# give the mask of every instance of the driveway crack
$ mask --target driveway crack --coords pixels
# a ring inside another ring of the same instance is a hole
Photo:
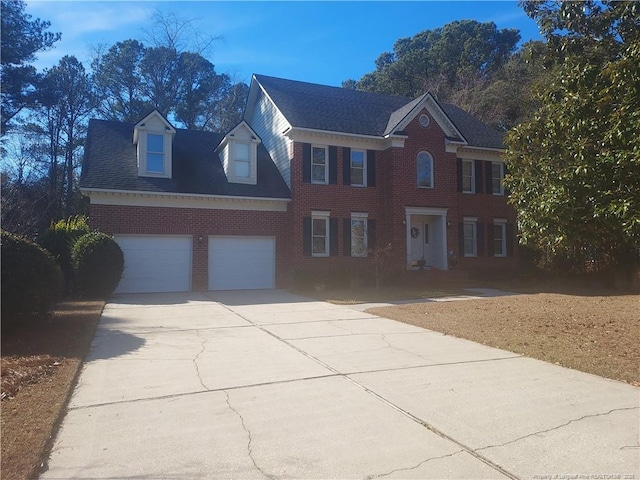
[[[196,334],[201,340],[201,349],[192,361],[195,367],[199,382],[206,391],[211,391],[204,383],[199,369],[198,362],[200,356],[205,352],[207,339],[202,339],[198,330]]]
[[[254,457],[253,458],[252,445],[253,440],[251,432],[246,425],[243,417],[238,410],[233,407],[230,402],[230,397],[228,391],[224,390],[226,397],[226,401],[228,408],[236,414],[240,420],[243,429],[247,434],[248,438],[247,447],[247,451],[248,455],[252,462],[255,468],[263,475],[267,478],[273,480],[276,478],[268,474],[264,471],[258,466]]]
[[[599,417],[608,415],[614,412],[640,409],[640,407],[629,407],[625,408],[619,408],[610,410],[606,412],[594,414],[586,415],[583,416],[553,427],[528,434],[500,444],[491,445],[472,450],[476,452],[493,448],[497,448],[512,444],[530,437],[546,433],[560,429],[573,423],[581,421],[585,419]]]
[[[398,472],[409,471],[414,470],[427,463],[428,462],[435,460],[451,457],[459,453],[463,452],[465,451],[461,449],[446,455],[428,458],[411,467],[407,467],[395,469],[391,471],[385,473],[374,475],[370,475],[366,477],[366,480],[373,480],[373,479],[385,477]]]

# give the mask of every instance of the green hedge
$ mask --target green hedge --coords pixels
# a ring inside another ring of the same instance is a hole
[[[20,315],[45,312],[51,308],[61,291],[61,277],[59,268],[49,253],[39,246],[24,238],[2,231],[1,236],[1,310],[3,326],[17,322]]]
[[[74,274],[71,262],[71,252],[74,242],[83,235],[91,231],[85,216],[75,216],[57,222],[53,222],[48,229],[39,239],[39,243],[50,252],[62,271],[66,293],[72,293],[75,288],[75,281]]]
[[[112,237],[100,232],[91,232],[80,237],[72,247],[72,261],[80,294],[86,297],[106,298],[112,294],[120,281],[124,267],[124,257],[121,249]]]

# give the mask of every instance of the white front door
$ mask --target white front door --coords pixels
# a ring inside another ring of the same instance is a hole
[[[270,289],[275,288],[275,239],[271,237],[241,237],[211,236],[209,240],[209,258],[208,262],[209,278],[209,290],[262,289]]]
[[[431,225],[426,217],[416,217],[412,220],[411,227],[411,246],[410,259],[413,266],[419,261],[424,260],[426,266],[433,266],[433,237]]]
[[[407,246],[407,269],[415,268],[420,261],[424,259],[426,265],[442,270],[448,270],[447,257],[447,210],[443,209],[427,207],[405,207]]]

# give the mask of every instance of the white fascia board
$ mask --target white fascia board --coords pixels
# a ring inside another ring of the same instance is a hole
[[[447,208],[418,207],[405,207],[405,215],[418,215],[433,216],[437,216],[446,217],[448,210]]]
[[[446,150],[449,153],[455,153],[458,158],[473,160],[484,160],[499,163],[504,163],[504,159],[503,155],[506,153],[506,149],[500,149],[483,147],[463,146],[459,146],[447,145]]]
[[[218,152],[224,148],[229,142],[229,141],[234,139],[235,133],[243,127],[250,133],[250,136],[255,137],[250,140],[251,143],[258,144],[263,143],[260,137],[244,119],[239,123],[221,139],[220,143],[215,147],[214,152]]]
[[[430,92],[428,92],[420,102],[416,104],[413,108],[395,128],[398,130],[403,130],[418,114],[425,107],[441,128],[443,131],[453,133],[453,136],[457,136],[462,140],[461,144],[467,145],[468,142],[453,122],[444,111]]]
[[[329,144],[335,146],[376,150],[385,150],[390,146],[388,140],[384,137],[331,131],[306,128],[293,127],[286,130],[282,133],[292,141],[302,143],[310,143]]]
[[[114,205],[173,208],[189,208],[233,210],[282,211],[287,211],[287,204],[292,200],[285,198],[271,198],[236,196],[173,193],[165,192],[144,192],[108,189],[80,188],[81,193],[90,197],[91,204],[102,205]]]
[[[153,117],[158,117],[165,125],[166,131],[172,135],[176,135],[176,130],[170,122],[156,109],[135,124],[134,128],[134,132],[133,143],[137,145],[138,139],[138,134],[140,130],[144,130],[147,122]]]

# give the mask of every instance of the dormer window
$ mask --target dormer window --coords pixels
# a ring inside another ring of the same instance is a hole
[[[154,111],[135,125],[133,141],[137,148],[137,155],[138,175],[149,177],[171,178],[172,172],[172,142],[176,131],[171,125],[158,111]]]
[[[225,136],[216,149],[221,159],[228,182],[232,183],[257,184],[257,151],[260,140],[255,132],[251,129],[247,123],[243,121],[233,129]]]
[[[153,134],[149,133],[147,136],[146,171],[150,173],[164,173],[164,139],[163,135]]]
[[[250,143],[238,142],[234,144],[235,155],[234,162],[234,171],[235,177],[241,178],[250,179],[251,175],[251,160]]]

